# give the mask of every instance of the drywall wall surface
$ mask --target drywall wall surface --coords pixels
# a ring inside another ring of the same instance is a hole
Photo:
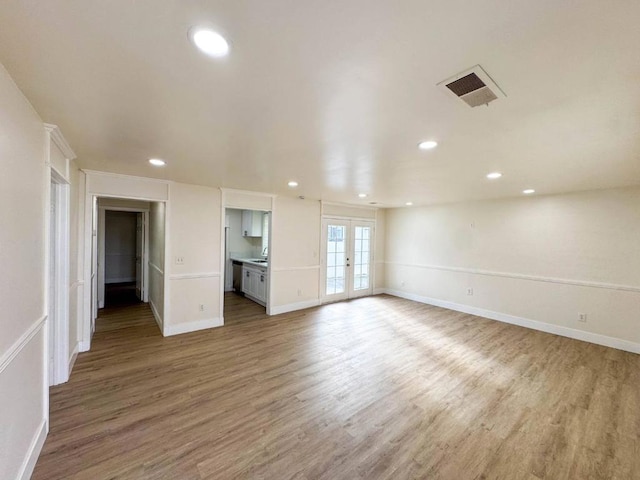
[[[224,203],[225,207],[229,208],[253,210],[272,211],[272,196],[264,194],[225,189],[223,189],[224,195]]]
[[[150,210],[150,202],[121,198],[102,197],[98,199],[98,206],[104,208],[127,208],[139,210]]]
[[[165,214],[166,204],[163,202],[153,202],[150,204],[149,225],[149,289],[149,302],[153,311],[160,328],[162,329],[164,314],[164,287],[165,277],[164,273],[165,265]]]
[[[114,283],[133,282],[136,278],[136,236],[137,214],[133,212],[119,211],[111,211],[107,210],[105,213],[105,284]]]
[[[640,188],[624,188],[558,195],[475,202],[419,208],[392,209],[387,211],[386,240],[386,288],[396,293],[454,304],[640,344],[640,331],[637,314],[640,306]],[[587,314],[587,322],[579,322],[579,313]]]
[[[338,204],[323,202],[322,207],[322,216],[345,217],[366,219],[370,219],[372,220],[376,218],[376,208],[368,207],[363,207],[348,205]]]
[[[277,310],[286,305],[307,304],[319,301],[320,253],[321,208],[320,201],[304,200],[277,196],[274,200],[274,209],[272,219],[272,236],[269,255],[271,267],[271,307]]]
[[[181,333],[219,325],[222,321],[220,317],[221,303],[220,293],[221,271],[221,193],[219,189],[176,183],[172,183],[170,193],[168,231],[170,255],[166,262],[170,280],[169,292],[168,313],[165,317],[165,334]]]
[[[385,269],[385,252],[386,230],[386,210],[382,209],[378,209],[376,213],[375,240],[375,248],[373,253],[374,269],[374,293],[379,292],[386,286]]]
[[[92,171],[86,171],[87,177],[87,192],[94,195],[101,196],[105,196],[124,197],[125,198],[158,201],[166,201],[168,197],[169,182],[140,177],[136,177]]]
[[[4,269],[0,281],[0,394],[0,478],[14,479],[30,468],[31,462],[39,453],[39,439],[47,418],[45,399],[48,391],[44,369],[45,279],[45,208],[47,173],[45,166],[45,130],[42,121],[5,70],[0,64],[0,165],[2,169],[0,180],[0,261]]]

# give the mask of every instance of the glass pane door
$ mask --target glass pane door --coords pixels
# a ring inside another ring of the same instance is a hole
[[[346,294],[347,280],[347,224],[327,223],[325,230],[326,234],[326,245],[325,296],[342,296]]]
[[[372,267],[373,222],[352,220],[326,219],[323,222],[323,250],[322,255],[323,261],[323,300],[328,301],[334,301],[361,296],[373,294]]]
[[[370,276],[369,272],[370,266],[370,239],[371,227],[365,226],[354,226],[354,253],[353,266],[354,270],[353,279],[353,290],[359,290],[368,289],[370,285]]]

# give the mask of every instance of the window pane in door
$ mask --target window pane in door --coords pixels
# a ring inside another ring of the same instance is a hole
[[[345,241],[346,227],[338,225],[328,225],[327,232],[327,253],[326,276],[326,295],[339,294],[345,291],[346,258],[345,254],[346,250]]]
[[[354,290],[368,289],[370,285],[369,265],[370,261],[370,227],[355,226],[354,237],[354,275],[353,286]]]

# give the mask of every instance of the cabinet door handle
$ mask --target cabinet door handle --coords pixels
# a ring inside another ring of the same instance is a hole
[[[246,277],[249,277],[250,276],[250,272],[247,271],[246,273]]]
[[[261,275],[261,282],[264,282],[264,275]]]

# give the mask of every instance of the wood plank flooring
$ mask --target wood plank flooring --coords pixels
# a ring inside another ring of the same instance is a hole
[[[51,430],[32,478],[36,479],[299,479],[640,479],[640,356],[387,296],[375,296],[272,317],[244,298],[227,296],[227,323],[223,328],[166,338],[162,338],[146,305],[107,311],[99,318],[91,352],[80,354],[69,383],[51,389]]]

